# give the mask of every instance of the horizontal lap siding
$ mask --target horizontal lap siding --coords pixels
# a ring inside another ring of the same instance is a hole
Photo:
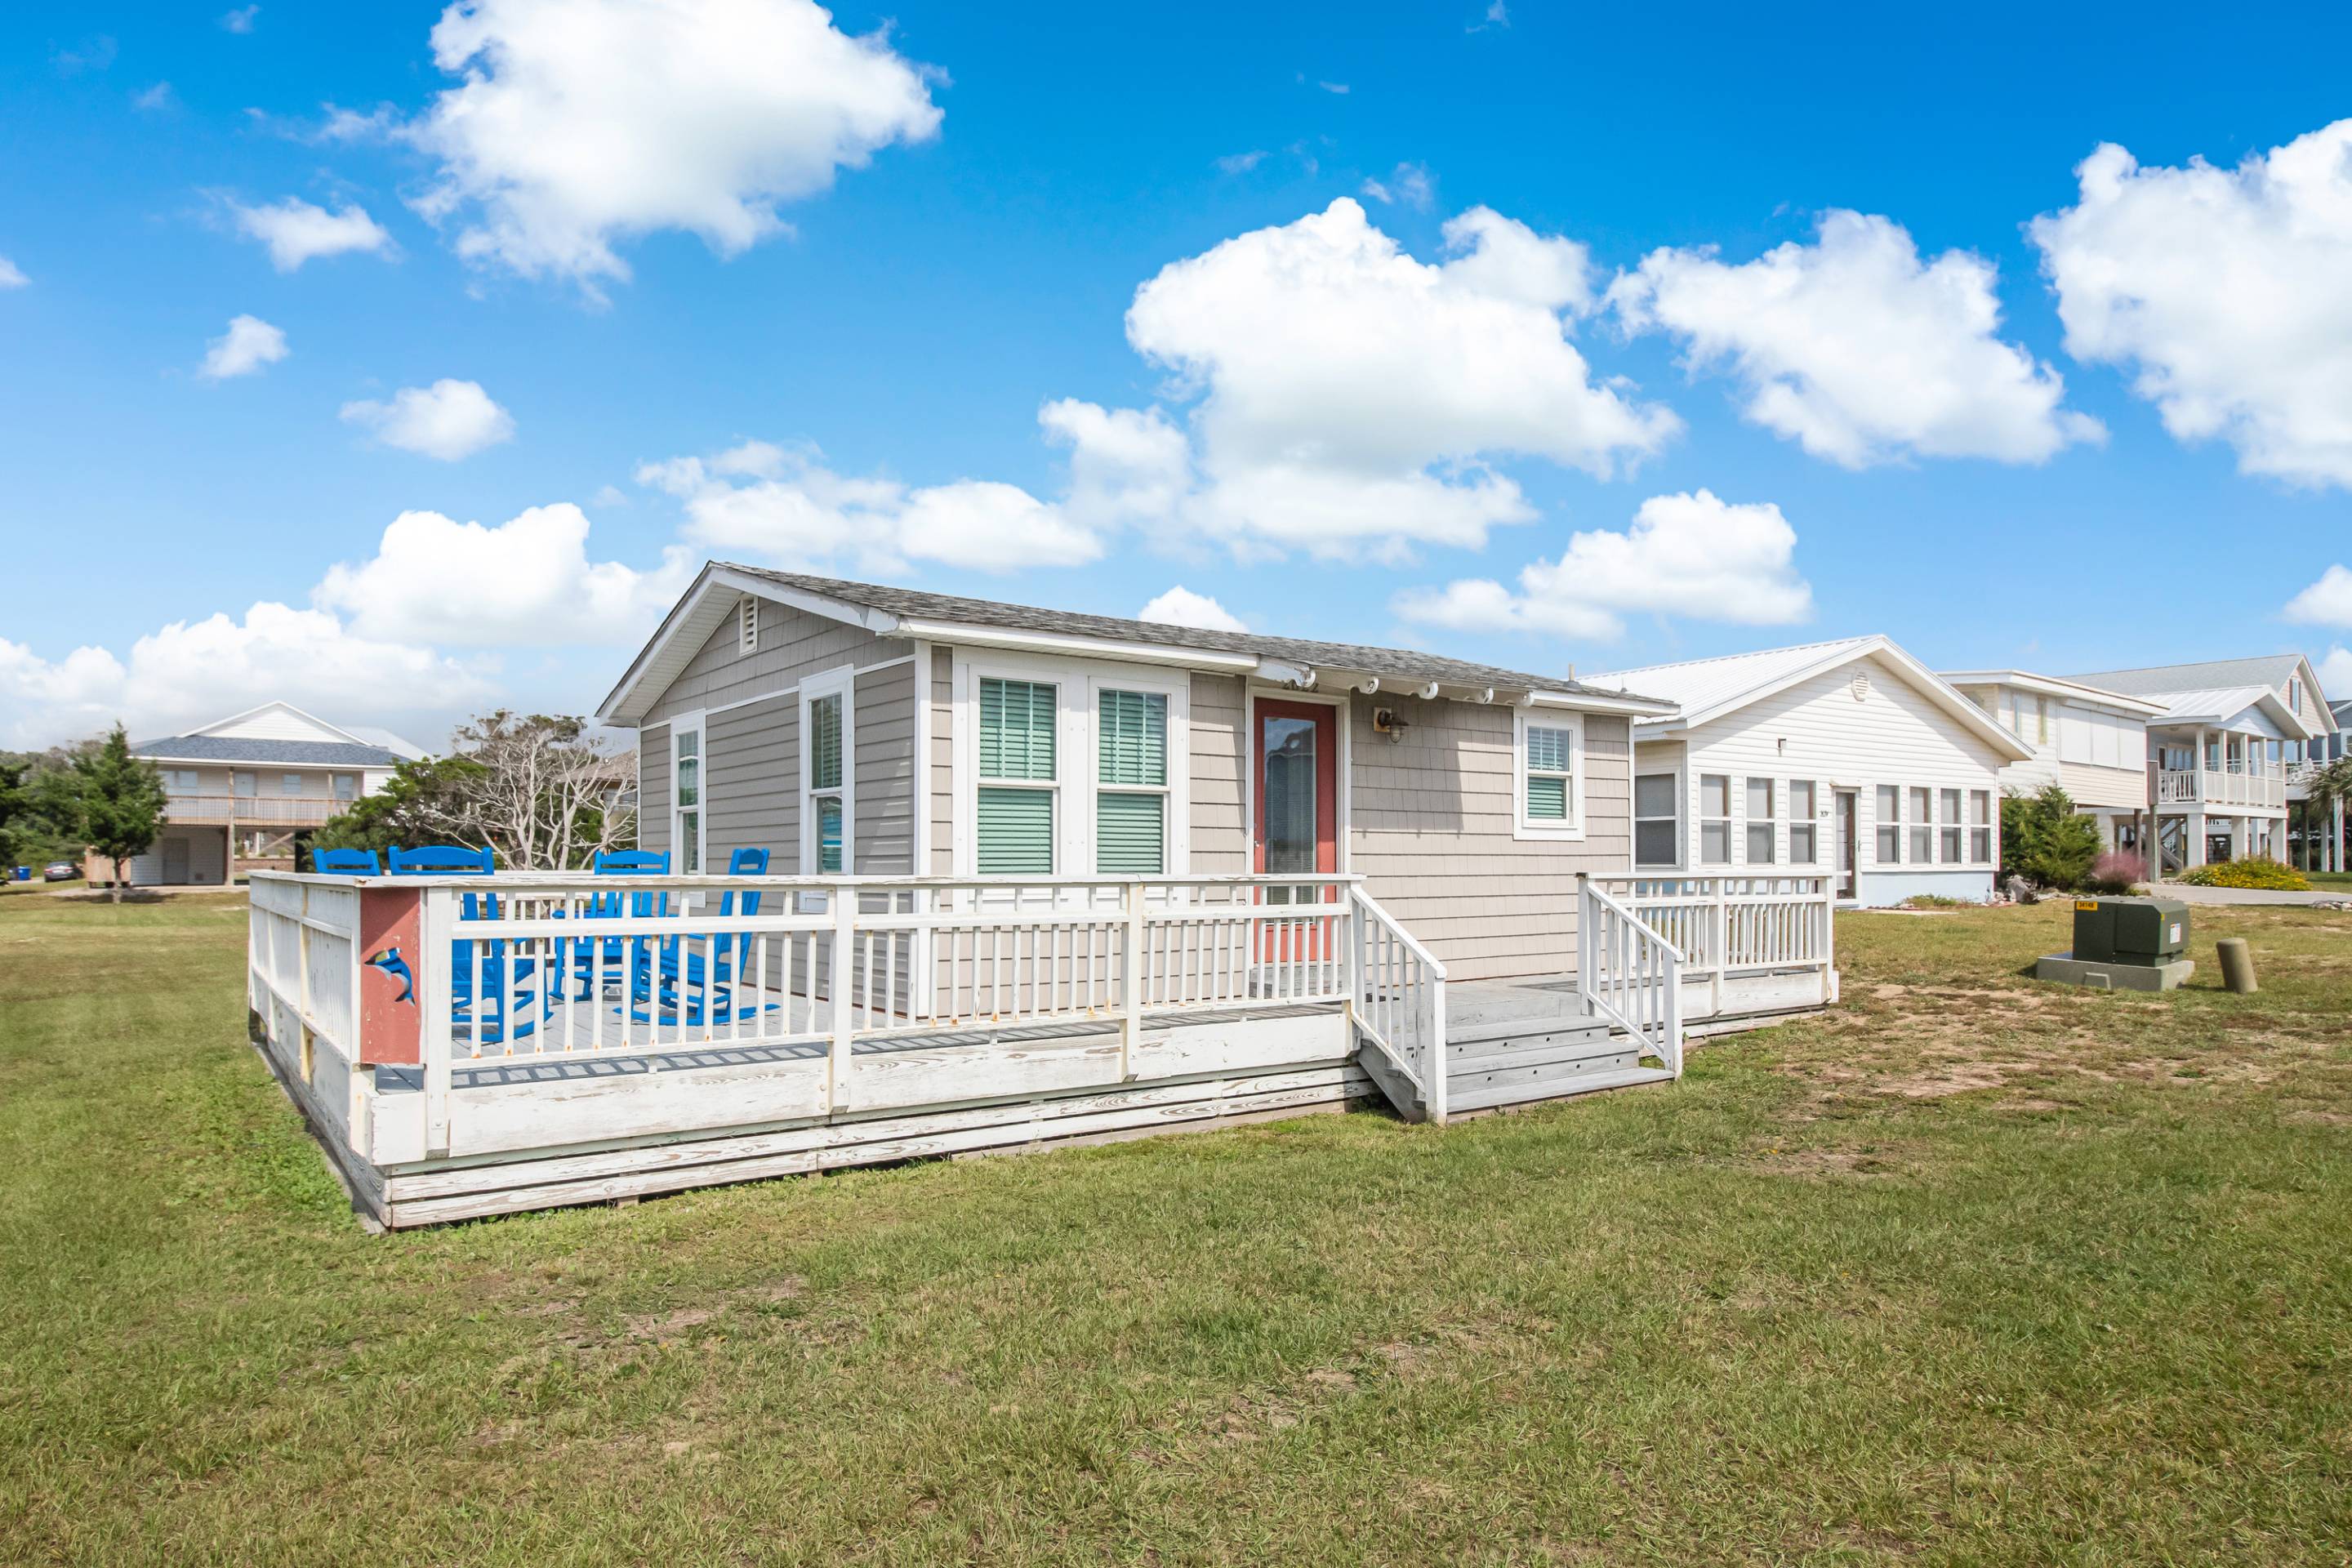
[[[660,721],[699,709],[707,709],[794,689],[805,676],[845,665],[866,667],[911,652],[911,644],[902,639],[885,639],[858,627],[771,601],[761,601],[760,648],[748,655],[739,651],[737,619],[730,615],[648,710],[648,721]]]
[[[1238,677],[1194,674],[1191,679],[1189,757],[1191,774],[1191,870],[1197,875],[1240,875],[1252,868],[1251,840],[1244,821],[1243,780],[1246,743],[1243,683]]]
[[[2148,800],[2148,782],[2145,767],[2128,768],[2062,761],[2058,772],[2058,781],[2078,805],[2126,809],[2145,809]]]
[[[670,777],[670,731],[667,724],[646,727],[638,731],[639,784],[638,847],[653,852],[669,848]]]
[[[916,737],[918,716],[916,669],[912,664],[905,664],[858,678],[855,684],[853,872],[866,875],[908,875],[914,872],[914,814],[916,807]]]
[[[1514,720],[1509,707],[1381,697],[1378,702],[1351,703],[1350,864],[1377,900],[1460,979],[1566,972],[1574,966],[1578,872],[1622,873],[1630,860],[1630,743],[1623,718],[1586,714],[1582,793],[1586,837],[1580,841],[1515,839]],[[1407,725],[1393,742],[1370,727],[1374,708],[1395,708]]]
[[[714,870],[724,870],[737,848],[756,847],[770,850],[770,874],[789,874],[797,868],[797,699],[781,696],[712,715],[707,720],[705,778],[707,864]]]

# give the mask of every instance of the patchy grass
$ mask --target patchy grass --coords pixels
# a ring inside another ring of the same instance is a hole
[[[2196,910],[2198,984],[2161,997],[2074,991],[2023,978],[2034,956],[2065,946],[2064,907],[1840,918],[1847,1004],[1832,1016],[1705,1047],[1685,1082],[1431,1130],[1365,1114],[1022,1158],[845,1173],[383,1237],[364,1237],[241,1031],[242,900],[189,896],[146,905],[9,900],[0,929],[0,1561],[355,1563],[2342,1563],[2352,1521],[2352,915],[2272,908]],[[2239,999],[2210,984],[2217,936],[2252,939],[2266,988]]]

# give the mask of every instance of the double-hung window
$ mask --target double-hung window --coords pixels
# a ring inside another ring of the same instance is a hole
[[[303,778],[301,774],[295,773],[281,773],[280,793],[285,795],[300,795],[303,792]]]
[[[1993,858],[1993,830],[1991,825],[1991,794],[1987,790],[1969,791],[1970,840],[1970,856],[1973,862],[1979,865],[1990,864]]]
[[[1813,865],[1817,857],[1817,805],[1815,782],[1809,780],[1791,780],[1788,782],[1789,846],[1788,859],[1791,865]]]
[[[358,781],[356,775],[346,773],[333,774],[333,793],[338,799],[349,801],[356,798]]]
[[[1634,780],[1634,861],[1637,868],[1674,868],[1679,858],[1678,819],[1679,776],[1674,773],[1638,774]]]
[[[1170,806],[1167,698],[1163,693],[1101,689],[1097,700],[1096,826],[1096,872],[1099,875],[1161,875],[1167,870]]]
[[[1957,788],[1947,788],[1940,791],[1940,847],[1942,863],[1955,865],[1962,862],[1963,827],[1961,817],[1962,791]]]
[[[167,793],[194,795],[200,787],[200,776],[197,769],[166,769],[162,771]]]
[[[845,754],[843,727],[844,692],[835,692],[813,699],[808,705],[807,796],[812,823],[813,870],[819,875],[843,874],[845,868]]]
[[[988,677],[979,680],[977,819],[977,871],[981,876],[1045,875],[1055,872],[1058,784],[1057,744],[1058,687],[1055,683]]]
[[[1700,783],[1700,817],[1701,863],[1710,865],[1728,865],[1730,860],[1730,781],[1728,775],[1703,774]]]
[[[1747,781],[1747,862],[1751,865],[1770,865],[1776,861],[1778,818],[1776,809],[1777,790],[1773,779],[1750,777]]]
[[[1898,785],[1882,784],[1875,788],[1875,856],[1877,863],[1884,865],[1898,864],[1901,858],[1901,791]]]
[[[673,863],[681,874],[698,874],[701,868],[701,732],[698,723],[692,727],[679,726],[674,732],[674,760]]]
[[[1910,825],[1909,860],[1914,865],[1930,865],[1934,861],[1932,793],[1927,787],[1914,786],[1908,791],[1909,798],[1908,820]]]
[[[1549,711],[1538,716],[1520,709],[1516,716],[1517,825],[1516,837],[1526,838],[1567,837],[1578,837],[1581,828],[1581,804],[1578,777],[1581,752],[1580,720],[1576,715]]]

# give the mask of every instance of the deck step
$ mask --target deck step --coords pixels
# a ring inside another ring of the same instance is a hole
[[[1605,1038],[1611,1030],[1608,1023],[1587,1015],[1561,1013],[1524,1016],[1484,1019],[1462,1022],[1448,1018],[1445,1037],[1450,1048],[1462,1046],[1482,1046],[1486,1042],[1513,1040],[1558,1034],[1580,1033]]]
[[[1448,1077],[1448,1112],[1463,1112],[1562,1098],[1643,1084],[1672,1081],[1674,1074],[1663,1068],[1623,1067],[1549,1078],[1526,1078],[1474,1085]]]

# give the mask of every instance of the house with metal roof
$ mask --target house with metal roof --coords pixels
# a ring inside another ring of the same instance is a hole
[[[1824,881],[1843,903],[1885,907],[1920,894],[1980,902],[1991,898],[2000,856],[1999,810],[2002,769],[2031,760],[2031,750],[1956,688],[1885,636],[1876,635],[1594,675],[1592,684],[1643,691],[1673,701],[1675,710],[1634,719],[1633,867],[1642,875],[1714,875],[1758,888]]]
[[[2290,853],[2289,823],[2301,796],[2296,776],[2332,728],[2327,703],[2311,662],[2297,653],[2106,671],[2065,678],[2088,686],[2161,704],[2163,711],[2148,720],[2146,814],[2154,829],[2145,836],[2159,847],[2157,875],[2254,854],[2284,859]]]
[[[2092,819],[2107,847],[2143,856],[2148,805],[2148,724],[2166,714],[2166,703],[2152,698],[2130,696],[2084,683],[2012,668],[1942,672],[1943,678],[1968,696],[2032,752],[2030,759],[2003,767],[2000,781],[2005,793],[2032,794],[2055,784],[2074,801],[2076,814]]]
[[[241,871],[293,868],[298,843],[356,799],[381,787],[401,762],[423,755],[415,746],[385,731],[361,732],[335,726],[284,701],[271,701],[178,734],[132,742],[132,753],[157,764],[168,794],[166,825],[150,851],[131,858],[124,868],[131,886],[229,885]],[[88,868],[92,881],[113,879],[114,867],[94,856]]]

